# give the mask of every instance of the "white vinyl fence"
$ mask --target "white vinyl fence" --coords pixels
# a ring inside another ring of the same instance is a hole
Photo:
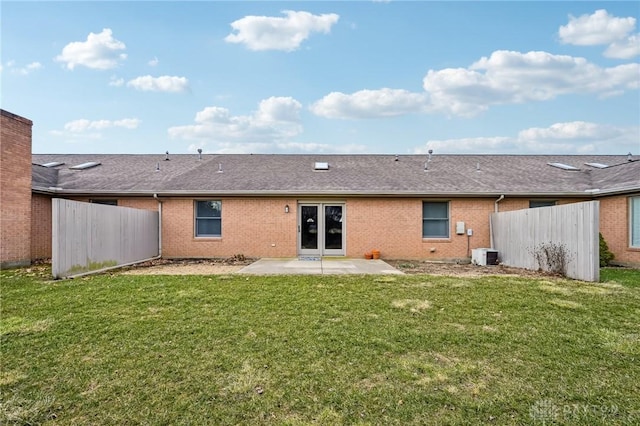
[[[564,273],[567,277],[587,281],[599,281],[599,201],[590,201],[557,206],[536,208],[508,212],[492,213],[491,219],[494,247],[498,252],[501,263],[505,265],[534,270],[542,269],[548,271]]]
[[[159,255],[159,213],[152,211],[59,199],[53,199],[52,208],[52,272],[55,279],[131,263],[155,257]]]

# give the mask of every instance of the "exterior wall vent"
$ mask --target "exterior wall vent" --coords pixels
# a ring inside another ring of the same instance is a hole
[[[74,166],[69,167],[69,169],[76,170],[83,170],[95,167],[102,164],[99,162],[95,162],[91,161],[93,162],[88,162],[84,163]]]
[[[546,163],[549,165],[553,167],[558,168],[563,170],[574,171],[579,171],[580,169],[573,166],[572,166],[562,163],[555,162],[553,163],[549,162],[551,163]]]
[[[329,163],[327,162],[315,162],[314,166],[314,170],[329,170]]]

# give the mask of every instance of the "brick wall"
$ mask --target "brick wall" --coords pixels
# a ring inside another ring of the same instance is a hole
[[[26,265],[30,264],[31,250],[31,147],[32,121],[0,109],[0,264],[4,267]]]
[[[162,249],[163,257],[174,258],[191,257],[202,258],[227,257],[237,254],[242,254],[249,257],[296,257],[297,236],[296,199],[271,199],[215,198],[222,201],[222,236],[218,238],[195,238],[194,233],[194,199],[163,199],[162,212]],[[285,214],[284,205],[290,205],[290,212]]]
[[[640,267],[640,248],[629,248],[630,240],[630,221],[629,196],[622,196],[617,196],[602,198],[600,200],[600,230],[610,250],[615,256],[614,262]],[[640,193],[634,195],[640,197]]]
[[[52,197],[33,193],[31,201],[31,260],[51,259],[52,247]]]
[[[494,199],[445,199],[436,201],[449,201],[450,219],[449,227],[450,237],[443,239],[422,239],[422,199],[354,199],[347,202],[347,255],[353,257],[362,257],[365,252],[374,249],[381,250],[381,257],[392,258],[443,260],[462,259],[468,257],[469,249],[490,246],[489,227],[489,215],[494,209]],[[456,234],[456,222],[465,222],[465,229],[472,229],[474,234],[470,237]]]
[[[422,239],[422,199],[364,199],[358,198],[345,200],[346,246],[346,255],[350,257],[362,257],[364,252],[379,248],[383,257],[394,258],[456,259],[467,257],[468,249],[489,246],[488,216],[494,209],[493,199],[454,199],[450,201],[451,217],[451,234],[449,239]],[[162,216],[163,227],[162,244],[163,256],[168,258],[195,257],[226,257],[238,254],[253,257],[292,257],[297,255],[297,199],[268,199],[222,198],[222,238],[194,238],[194,199],[167,198],[163,199]],[[467,228],[472,228],[475,233],[472,237],[454,234],[456,221],[464,221]],[[284,205],[290,205],[290,213],[284,213]]]

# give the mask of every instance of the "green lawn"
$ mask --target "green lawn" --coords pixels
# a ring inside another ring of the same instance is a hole
[[[557,424],[640,424],[640,271],[612,270],[602,271],[603,283],[505,277],[456,278],[425,276],[139,276],[108,274],[67,281],[46,281],[37,271],[11,270],[1,272],[1,392],[0,423],[36,424],[53,420],[55,424],[328,424],[470,424]]]

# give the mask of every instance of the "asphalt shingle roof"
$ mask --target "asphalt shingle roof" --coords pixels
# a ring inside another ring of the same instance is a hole
[[[569,195],[573,196],[590,195],[596,189],[601,193],[640,190],[640,159],[635,156],[631,162],[626,156],[605,156],[591,155],[569,156],[555,155],[539,156],[517,155],[433,155],[430,162],[426,155],[388,155],[325,155],[203,154],[201,159],[195,154],[170,155],[167,162],[165,155],[145,154],[138,155],[116,154],[33,154],[33,189],[44,191],[54,188],[59,192],[71,194],[120,194],[124,195],[153,194],[197,195],[202,194],[273,195],[282,194],[311,195],[384,195],[391,196],[414,195],[526,195],[549,196]],[[100,162],[99,166],[84,170],[72,170],[68,167],[90,161]],[[547,164],[553,162],[563,163],[581,169],[577,171],[562,170]],[[329,171],[314,171],[314,162],[329,162]],[[53,169],[48,169],[37,165],[55,161],[66,163]],[[605,164],[612,167],[601,169],[585,165],[590,162]]]

